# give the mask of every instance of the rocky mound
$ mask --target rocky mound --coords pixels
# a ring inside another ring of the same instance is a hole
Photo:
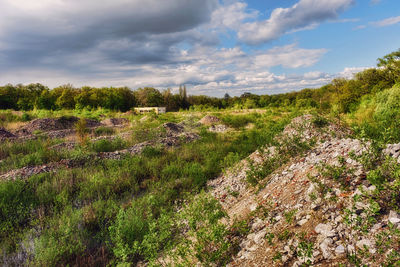
[[[4,129],[5,128],[0,128],[0,140],[8,139],[11,138],[15,138],[16,136],[10,132]]]
[[[229,130],[229,129],[226,125],[222,124],[217,124],[219,125],[211,125],[208,130],[211,132],[223,133]]]
[[[112,127],[125,125],[129,123],[129,120],[125,118],[107,118],[109,119],[102,120],[101,123],[107,126],[108,126]]]
[[[79,118],[73,116],[69,117],[64,116],[59,118],[53,118],[37,119],[33,120],[19,129],[16,133],[19,135],[26,135],[31,134],[36,131],[41,131],[45,132],[63,130],[69,129],[73,129],[76,123],[78,122]],[[101,124],[97,121],[89,119],[86,119],[86,127],[91,128],[100,126]]]
[[[168,135],[176,135],[184,132],[184,127],[182,125],[170,122],[166,122],[168,123],[165,123],[161,126],[166,130],[167,134]]]
[[[384,208],[380,209],[376,206],[376,188],[367,180],[368,170],[363,164],[364,159],[370,157],[369,144],[356,139],[343,138],[347,130],[329,123],[309,129],[300,130],[292,126],[313,121],[312,117],[304,116],[295,119],[286,128],[284,134],[288,138],[296,136],[305,139],[317,138],[316,146],[301,156],[296,157],[284,165],[279,167],[259,182],[260,188],[251,187],[246,180],[249,174],[250,164],[261,164],[280,154],[277,147],[266,148],[251,155],[248,160],[242,161],[229,172],[210,182],[211,192],[220,202],[230,218],[225,223],[230,224],[236,219],[246,219],[249,223],[250,231],[240,244],[240,250],[228,266],[351,266],[355,260],[361,266],[395,266],[389,263],[400,259],[399,254],[400,234],[396,232],[400,227],[400,215],[395,211]],[[400,144],[386,146],[384,153],[400,161]],[[334,129],[338,131],[328,132]]]
[[[329,121],[322,117],[315,116],[308,114],[295,118],[287,125],[282,133],[282,136],[287,137],[299,137],[301,141],[308,140],[313,138],[322,139],[326,139],[332,136],[340,137],[344,137],[350,134],[350,130],[333,122]]]
[[[206,115],[206,116],[202,118],[199,122],[204,125],[210,125],[214,124],[221,123],[221,120],[217,117],[209,115]]]

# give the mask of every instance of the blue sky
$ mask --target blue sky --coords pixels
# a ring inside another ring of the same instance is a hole
[[[175,90],[182,84],[186,85],[190,94],[201,94],[221,96],[226,92],[232,95],[239,95],[244,92],[260,94],[272,94],[317,87],[327,83],[336,77],[351,78],[353,73],[376,65],[376,59],[400,48],[400,0],[201,0],[101,0],[1,0],[0,5],[2,12],[0,19],[0,84],[39,82],[52,87],[68,83],[78,86],[127,86],[133,89],[150,85],[159,89],[171,88]]]

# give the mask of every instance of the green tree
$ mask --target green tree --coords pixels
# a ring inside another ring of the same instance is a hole
[[[396,82],[400,81],[400,49],[398,50],[386,55],[382,58],[378,58],[378,66],[381,67],[385,68],[388,72],[391,79]]]
[[[159,90],[156,89],[151,87],[143,87],[145,88],[140,88],[135,91],[134,94],[138,102],[138,105],[144,107],[150,107],[163,106],[164,104],[164,100],[162,95]]]

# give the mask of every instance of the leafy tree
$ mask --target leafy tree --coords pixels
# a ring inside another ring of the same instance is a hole
[[[382,58],[378,58],[378,66],[381,67],[385,68],[388,72],[390,77],[391,78],[395,81],[400,81],[400,49],[398,49],[398,50],[386,55]]]
[[[57,98],[56,103],[57,107],[61,109],[73,109],[75,106],[75,102],[74,98],[75,96],[74,89],[70,87],[72,86],[66,85],[67,86],[62,86],[62,91],[61,95]]]
[[[159,90],[149,87],[143,87],[145,88],[140,88],[134,92],[134,94],[138,102],[138,105],[144,107],[152,107],[161,106],[164,104],[164,100],[162,95]]]

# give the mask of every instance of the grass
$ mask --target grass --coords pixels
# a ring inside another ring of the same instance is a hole
[[[82,167],[59,170],[55,173],[46,173],[32,176],[16,183],[0,181],[0,190],[9,190],[3,197],[2,212],[10,220],[0,219],[4,229],[0,249],[4,251],[16,251],[21,241],[25,242],[31,229],[43,229],[34,239],[35,248],[30,265],[73,265],[79,263],[85,265],[97,258],[96,265],[135,263],[142,259],[152,262],[164,251],[182,262],[200,261],[206,264],[225,264],[237,248],[237,244],[231,242],[229,237],[245,233],[241,226],[233,230],[215,222],[223,215],[219,207],[205,195],[197,199],[191,197],[205,190],[206,182],[217,177],[221,172],[247,156],[261,146],[273,143],[273,138],[296,113],[279,117],[273,111],[260,114],[232,115],[231,123],[240,129],[227,135],[220,135],[203,130],[199,131],[201,139],[170,150],[159,146],[146,148],[141,155],[126,155],[120,160],[93,159],[87,156],[93,153],[119,150],[133,144],[162,136],[164,132],[159,126],[166,121],[182,121],[187,113],[175,113],[151,118],[145,122],[133,121],[133,139],[125,141],[119,138],[112,140],[99,140],[68,152],[51,150],[50,146],[62,141],[41,139],[17,143],[5,143],[0,145],[0,154],[3,160],[0,164],[0,169],[4,171],[29,165],[35,165],[67,158],[74,158],[84,162]],[[185,220],[176,213],[177,203],[186,203],[188,209],[183,217],[189,220],[189,225],[181,225]],[[182,233],[188,226],[193,239],[184,237]],[[248,121],[258,126],[251,129],[243,128]],[[104,128],[99,133],[109,133]],[[179,250],[170,250],[175,247]]]
[[[160,257],[166,257],[185,266],[200,262],[205,265],[224,266],[239,249],[235,237],[247,236],[250,227],[244,220],[229,228],[219,222],[226,216],[218,203],[205,192],[207,182],[226,171],[260,147],[275,145],[278,153],[260,165],[251,164],[246,177],[252,185],[259,185],[260,181],[292,158],[310,149],[314,144],[314,140],[305,143],[298,138],[281,139],[278,143],[275,138],[292,118],[301,115],[300,111],[285,112],[281,109],[269,109],[262,113],[247,112],[240,115],[227,111],[216,113],[226,124],[236,129],[228,134],[209,133],[205,128],[196,126],[196,121],[203,116],[200,112],[195,115],[188,112],[166,114],[158,116],[152,115],[145,121],[139,116],[131,118],[132,138],[102,139],[94,142],[87,140],[84,145],[69,151],[57,151],[49,148],[65,140],[39,138],[22,142],[5,142],[0,145],[0,171],[4,172],[25,166],[42,164],[66,158],[75,159],[83,164],[78,167],[61,169],[54,173],[44,173],[15,181],[0,181],[0,253],[5,255],[20,250],[21,244],[34,244],[27,264],[32,266],[75,265],[133,265],[142,260],[152,265],[159,264]],[[380,157],[379,145],[357,158],[369,171],[367,179],[378,188],[371,200],[375,201],[365,223],[352,222],[352,226],[367,231],[379,214],[377,204],[385,210],[398,208],[398,184],[399,170],[397,165]],[[183,120],[186,126],[197,131],[201,137],[198,141],[171,148],[156,146],[146,147],[140,155],[124,155],[120,160],[102,159],[89,156],[96,153],[121,150],[134,144],[166,136],[161,124],[168,121],[179,122]],[[346,184],[345,178],[353,173],[342,161],[340,166],[322,166],[318,169],[324,177]],[[306,262],[314,247],[310,240],[302,240],[297,247],[297,253]],[[266,238],[269,244],[289,240],[293,234],[283,229],[280,233],[268,234]],[[95,136],[115,135],[113,128],[101,127],[93,131]],[[316,115],[311,123],[318,128],[325,126],[328,121]],[[289,210],[284,213],[286,222],[292,224],[297,210]],[[21,118],[11,113],[9,123],[23,123]],[[387,260],[388,264],[395,262],[397,250]],[[84,125],[80,126],[83,137],[88,138]],[[32,111],[31,118],[42,116],[36,111]],[[276,254],[274,259],[279,261],[282,255]],[[381,244],[388,243],[383,235]],[[237,196],[237,192],[231,191],[232,196]],[[62,115],[72,115],[70,111]],[[254,127],[246,127],[250,122]]]

